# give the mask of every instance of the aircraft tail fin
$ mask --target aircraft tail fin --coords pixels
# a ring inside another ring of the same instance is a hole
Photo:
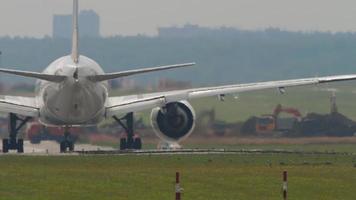
[[[73,0],[73,6],[72,23],[72,48],[71,57],[75,64],[79,62],[79,38],[78,21],[78,0]]]

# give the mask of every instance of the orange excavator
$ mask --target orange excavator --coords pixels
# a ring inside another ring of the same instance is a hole
[[[257,118],[256,121],[256,133],[261,134],[270,133],[275,131],[279,131],[283,129],[289,129],[282,125],[287,124],[291,124],[290,127],[296,121],[300,122],[302,120],[302,116],[298,109],[293,108],[285,107],[284,106],[283,108],[281,104],[277,105],[273,112],[273,114],[263,115],[262,116]],[[281,113],[285,113],[289,114],[293,116],[292,120],[285,120],[282,122],[283,120],[279,120],[279,116]]]

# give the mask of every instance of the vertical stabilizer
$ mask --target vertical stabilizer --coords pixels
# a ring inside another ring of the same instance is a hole
[[[73,0],[73,9],[72,20],[73,18],[72,27],[73,25],[72,29],[73,33],[72,34],[72,49],[71,56],[74,62],[74,63],[78,63],[79,59],[79,50],[78,43],[79,38],[78,21],[78,0]]]

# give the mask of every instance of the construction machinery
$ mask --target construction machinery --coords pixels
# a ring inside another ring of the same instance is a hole
[[[294,108],[286,107],[282,107],[282,105],[278,104],[271,115],[264,115],[256,119],[256,133],[259,134],[263,134],[272,132],[276,131],[283,132],[290,130],[293,128],[296,122],[300,122],[302,120],[302,116],[298,109]],[[292,115],[292,118],[279,118],[279,117],[281,113],[286,113]]]
[[[277,132],[287,132],[292,129],[293,129],[296,123],[301,121],[302,120],[302,116],[299,110],[295,108],[287,107],[283,107],[282,105],[278,104],[275,108],[272,114],[266,114],[259,117],[252,117],[244,123],[241,129],[242,134],[243,133],[268,134],[269,134]],[[285,113],[291,115],[292,115],[292,117],[286,118],[280,118],[280,113]]]

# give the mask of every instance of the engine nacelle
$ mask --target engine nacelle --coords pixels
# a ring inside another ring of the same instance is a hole
[[[151,116],[151,120],[152,126],[157,136],[166,141],[177,142],[182,141],[190,135],[194,129],[195,125],[195,113],[191,105],[186,101],[181,101],[179,102],[175,102],[169,103],[163,108],[156,108],[152,110]]]

